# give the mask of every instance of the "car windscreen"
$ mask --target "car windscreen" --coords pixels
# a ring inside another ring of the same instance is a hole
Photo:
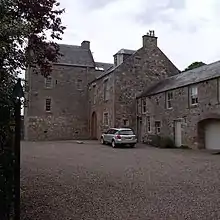
[[[135,133],[131,130],[120,130],[119,133],[121,135],[133,135]]]

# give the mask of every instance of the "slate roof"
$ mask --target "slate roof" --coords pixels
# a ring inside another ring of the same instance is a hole
[[[122,49],[120,50],[114,55],[119,54],[129,54],[130,55],[135,53],[136,51],[136,50]]]
[[[110,74],[111,73],[121,65],[123,64],[122,62],[120,65],[116,66],[114,65],[109,69],[95,79],[89,84],[91,84],[97,80],[98,80]],[[127,52],[128,55],[129,51],[131,55],[136,53],[138,51],[126,49],[122,49],[119,51],[124,50]]]
[[[91,51],[87,49],[83,49],[81,46],[69,45],[63,44],[59,44],[60,48],[60,53],[61,53],[64,55],[58,59],[58,64],[65,64],[81,66],[94,67],[95,65]]]
[[[172,76],[153,85],[153,86],[149,88],[139,96],[137,98],[149,96],[153,95],[170,90],[186,86],[188,85],[197,83],[215,78],[220,77],[220,61],[218,61],[213,63],[191,70]]]
[[[114,66],[114,64],[108,63],[97,62],[95,63],[96,67],[101,68],[103,68],[104,71],[107,71]]]

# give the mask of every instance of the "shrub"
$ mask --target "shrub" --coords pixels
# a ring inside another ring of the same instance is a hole
[[[149,135],[144,139],[144,143],[148,144],[149,145],[161,148],[175,148],[175,146],[174,142],[171,138],[166,136],[153,135]]]

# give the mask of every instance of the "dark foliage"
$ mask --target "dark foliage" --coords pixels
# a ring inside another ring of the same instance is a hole
[[[0,0],[0,220],[9,219],[13,202],[14,186],[15,182],[14,181],[14,130],[15,126],[14,121],[14,105],[15,97],[13,97],[13,89],[15,85],[17,74],[23,72],[27,67],[31,67],[40,71],[42,75],[46,76],[50,74],[52,69],[52,63],[57,61],[58,57],[62,54],[59,53],[59,47],[55,40],[60,40],[65,28],[61,23],[61,19],[60,17],[64,11],[64,9],[60,9],[57,0]]]
[[[145,143],[150,145],[153,146],[161,148],[175,148],[175,146],[174,142],[170,137],[155,135],[148,135],[147,140],[146,138]]]
[[[205,63],[201,62],[194,62],[188,66],[183,72],[197,68],[202,66],[207,65]]]

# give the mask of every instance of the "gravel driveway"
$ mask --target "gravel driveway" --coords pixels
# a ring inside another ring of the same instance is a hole
[[[83,144],[77,144],[73,141],[66,142],[48,142],[38,143],[24,142],[22,148],[22,168],[21,172],[22,198],[21,210],[22,214],[22,220],[118,220],[172,220],[176,219],[181,220],[189,219],[194,220],[200,219],[207,220],[220,220],[220,155],[212,155],[204,152],[189,150],[183,150],[157,149],[141,145],[134,149],[114,149],[108,146],[103,146],[95,142],[86,142]]]

